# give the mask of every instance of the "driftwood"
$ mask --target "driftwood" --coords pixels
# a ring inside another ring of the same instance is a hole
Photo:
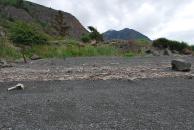
[[[8,91],[17,90],[24,90],[25,86],[24,88],[24,85],[19,83],[19,84],[16,85],[16,86],[9,88],[8,87]]]

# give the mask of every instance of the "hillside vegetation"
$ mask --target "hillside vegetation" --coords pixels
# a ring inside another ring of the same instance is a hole
[[[146,49],[150,48],[151,46],[162,49],[167,48],[174,50],[179,51],[183,53],[188,50],[191,51],[194,47],[190,47],[187,43],[182,42],[172,41],[163,38],[159,39],[153,41],[153,45],[151,40],[145,36],[143,36],[139,33],[140,38],[129,40],[116,40],[104,41],[103,36],[97,29],[91,26],[88,27],[89,31],[84,28],[75,17],[70,14],[61,11],[57,11],[46,7],[29,2],[21,0],[1,0],[0,3],[0,58],[11,59],[17,59],[25,57],[28,58],[35,54],[43,58],[63,58],[67,57],[88,56],[125,56],[127,57],[144,55]]]
[[[0,3],[1,4],[5,5],[9,5],[17,7],[22,7],[24,2],[23,0],[1,0]]]
[[[59,58],[79,56],[128,56],[139,55],[142,53],[133,52],[129,51],[124,51],[113,44],[104,44],[102,34],[99,33],[98,30],[91,26],[88,27],[89,33],[76,19],[76,18],[69,14],[61,11],[58,11],[25,1],[21,0],[0,0],[0,33],[6,34],[3,36],[0,35],[0,58],[18,59],[24,56],[26,57],[30,57],[35,54],[43,58],[52,58],[56,57]]]
[[[191,53],[192,50],[193,52],[193,47],[188,45],[186,42],[182,42],[171,40],[169,40],[165,38],[160,38],[153,41],[153,47],[155,47],[161,49],[168,49],[172,51],[176,51],[181,53],[184,54]]]

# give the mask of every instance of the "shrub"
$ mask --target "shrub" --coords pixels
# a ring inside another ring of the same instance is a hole
[[[27,24],[23,22],[17,22],[12,25],[11,24],[10,33],[10,38],[14,43],[27,44],[27,45],[32,44],[42,44],[47,42],[48,38],[40,29],[37,29],[37,26],[31,24]]]
[[[7,5],[16,5],[16,0],[1,0],[0,3],[0,4]]]
[[[161,49],[169,48],[171,50],[175,50],[180,52],[184,50],[185,49],[190,48],[188,44],[184,42],[181,42],[169,40],[165,38],[160,38],[158,39],[153,41],[153,46]]]
[[[24,1],[22,0],[1,0],[0,3],[0,4],[7,5],[11,5],[19,8],[23,7]]]
[[[16,7],[18,7],[19,8],[24,6],[24,1],[22,0],[16,0]]]
[[[89,32],[91,33],[83,35],[81,38],[82,41],[86,43],[91,41],[92,40],[96,40],[98,42],[103,41],[103,37],[102,34],[101,34],[96,30],[98,29],[93,28],[95,27],[90,26],[87,28],[91,31]]]
[[[90,34],[86,34],[82,36],[81,39],[84,43],[88,43],[91,39],[89,35]]]
[[[194,45],[191,45],[191,48],[193,52],[194,50]]]
[[[89,26],[88,29],[89,29],[91,33],[89,34],[91,39],[94,40],[99,41],[103,41],[103,37],[102,34],[99,33],[98,30],[91,26]]]

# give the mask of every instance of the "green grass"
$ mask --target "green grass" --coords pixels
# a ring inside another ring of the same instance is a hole
[[[17,3],[17,1],[15,0],[1,0],[0,3],[0,4],[11,5],[15,6]]]
[[[0,58],[7,59],[17,59],[21,57],[21,53],[10,43],[11,42],[6,39],[4,39],[0,38]]]
[[[66,45],[47,45],[36,45],[32,46],[32,48],[26,51],[26,54],[29,56],[33,54],[36,54],[44,58],[59,58],[70,57],[87,56],[114,56],[119,55],[119,51],[115,48],[107,45],[101,45],[96,47],[89,45],[84,46],[86,47],[79,47],[78,45],[68,44]]]
[[[123,55],[126,57],[132,57],[137,55],[139,55],[132,52],[128,52]]]
[[[33,56],[31,55],[36,54],[43,58],[56,58],[75,57],[81,57],[104,56],[122,56],[131,57],[137,55],[137,54],[130,52],[125,53],[120,51],[120,50],[109,44],[100,44],[96,46],[94,46],[87,44],[83,47],[84,46],[80,47],[77,41],[73,40],[66,40],[59,44],[36,44],[29,47],[24,50],[25,55],[28,57]],[[15,48],[11,42],[6,39],[0,39],[0,58],[9,59],[17,59],[22,57],[21,52]]]

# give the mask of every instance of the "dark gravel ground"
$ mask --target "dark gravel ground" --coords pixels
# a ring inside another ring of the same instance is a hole
[[[194,130],[194,79],[180,78],[145,79],[132,81],[128,80],[108,80],[104,81],[100,80],[92,81],[93,80],[59,81],[51,81],[41,82],[34,81],[22,82],[27,88],[23,91],[17,91],[7,92],[6,89],[16,84],[16,82],[0,83],[0,130]]]

